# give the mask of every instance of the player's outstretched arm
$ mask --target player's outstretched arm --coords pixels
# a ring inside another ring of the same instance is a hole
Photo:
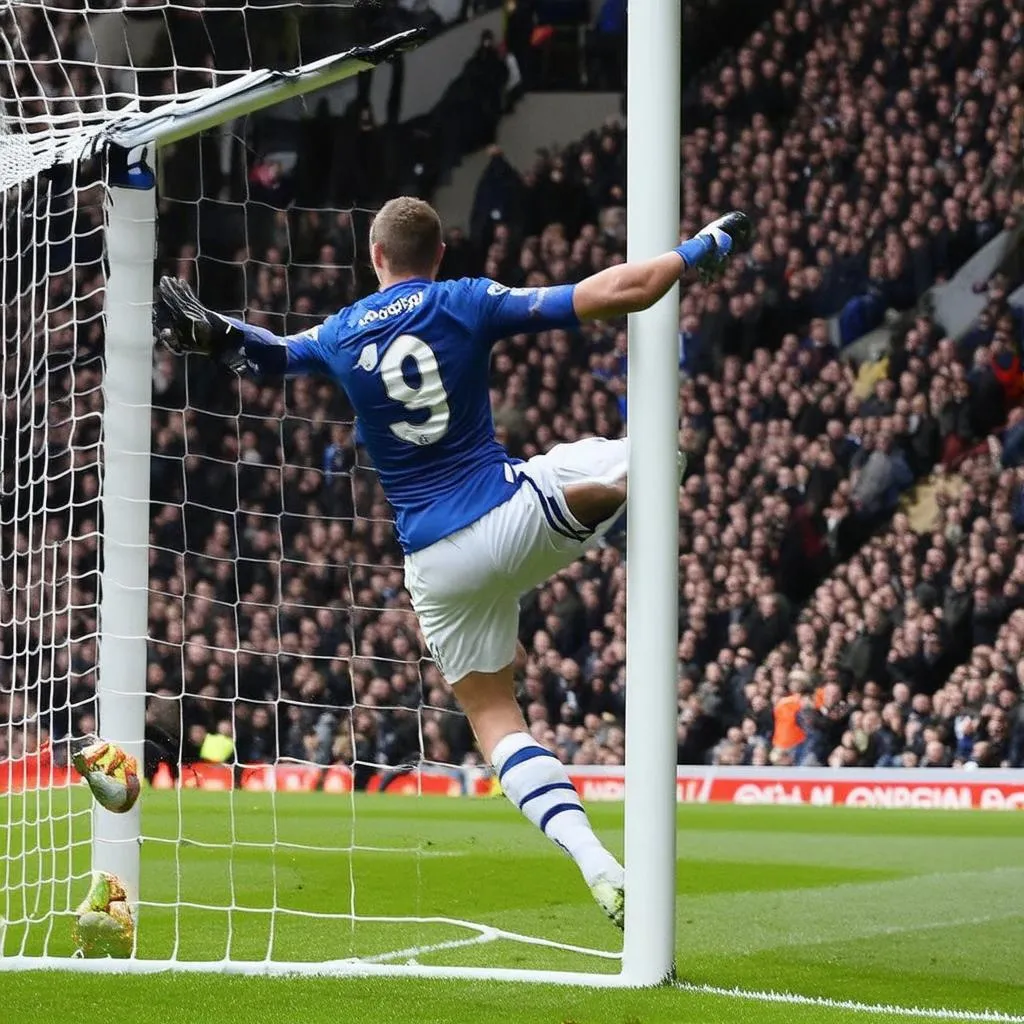
[[[652,259],[621,264],[599,272],[576,285],[573,295],[574,309],[580,320],[604,320],[649,308],[666,294],[685,271],[694,270],[704,281],[713,280],[722,275],[729,256],[746,250],[752,242],[752,224],[745,213],[734,211],[705,226],[694,238],[687,240],[670,252]]]
[[[154,332],[156,339],[176,354],[196,353],[205,355],[237,369],[247,367],[257,373],[269,376],[316,371],[319,363],[316,330],[293,336],[281,337],[270,331],[208,309],[199,300],[185,281],[164,276],[159,283],[153,313]]]

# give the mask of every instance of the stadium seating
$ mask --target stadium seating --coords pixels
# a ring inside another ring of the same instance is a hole
[[[1015,367],[1019,315],[1012,311],[996,353],[991,350],[994,320],[1005,315],[1005,288],[981,327],[957,345],[925,316],[897,336],[893,354],[868,394],[858,394],[853,372],[838,363],[825,317],[839,315],[839,337],[847,341],[878,323],[886,309],[910,309],[933,282],[945,278],[1003,226],[1013,226],[1024,199],[1019,141],[1005,119],[1021,106],[1015,77],[978,73],[1020,29],[1019,13],[1004,22],[998,5],[985,5],[968,17],[930,5],[792,4],[702,87],[684,139],[684,233],[727,204],[760,211],[761,243],[719,292],[689,287],[681,305],[682,447],[690,451],[693,470],[682,503],[683,620],[681,624],[680,760],[703,761],[722,732],[745,725],[748,676],[793,625],[817,653],[807,687],[828,670],[838,673],[849,696],[845,662],[862,654],[853,636],[825,648],[826,634],[810,637],[796,609],[809,595],[802,590],[831,563],[847,559],[894,512],[901,492],[941,464],[956,466],[972,442],[997,427],[1016,397],[1001,393],[999,364]],[[574,279],[621,250],[622,132],[610,126],[563,152],[545,154],[520,180],[496,153],[482,180],[472,235],[490,272],[516,283]],[[588,338],[591,373],[616,397],[624,416],[624,336],[595,329]],[[562,669],[548,674],[549,722],[561,722],[558,695],[567,692]],[[958,637],[943,636],[942,678],[967,655]],[[772,746],[772,705],[788,691],[765,693],[760,733]],[[935,68],[954,69],[964,94],[958,111]],[[572,423],[549,440],[571,439],[578,428]],[[871,562],[863,553],[841,573]],[[848,629],[863,629],[866,606]],[[968,104],[983,120],[964,118]],[[600,235],[579,225],[598,222]],[[508,239],[526,240],[517,253]]]
[[[691,458],[680,502],[679,760],[683,763],[1024,766],[1024,567],[1015,538],[1024,524],[1024,427],[1019,410],[1022,311],[1007,306],[1005,281],[993,283],[988,311],[966,338],[953,339],[916,304],[932,284],[947,277],[1024,209],[1021,139],[1024,14],[1012,0],[947,5],[925,0],[790,0],[700,85],[685,122],[682,232],[688,235],[725,207],[744,207],[758,220],[758,242],[717,287],[687,286],[680,310],[680,446]],[[471,737],[436,669],[422,657],[383,500],[359,453],[344,400],[314,381],[280,388],[246,380],[235,397],[202,367],[159,355],[154,380],[154,493],[149,730],[154,741],[191,759],[232,708],[240,758],[397,765],[416,758],[458,764],[473,757]],[[610,124],[563,151],[550,151],[522,176],[496,151],[483,177],[469,230],[450,232],[445,274],[484,273],[513,285],[572,281],[623,257],[624,132]],[[624,755],[625,561],[615,536],[524,602],[522,703],[534,736],[574,763],[620,763]],[[589,434],[617,435],[627,422],[625,330],[615,325],[510,339],[495,347],[491,392],[499,437],[522,457]],[[211,306],[247,302],[256,320],[276,329],[300,327],[332,311],[353,293],[344,268],[361,257],[360,219],[295,209],[256,225],[248,277],[219,273],[172,233],[163,243],[163,269],[197,281]],[[911,312],[884,362],[857,370],[836,345],[878,325],[889,309]],[[76,731],[88,727],[91,670],[71,676]],[[76,603],[85,606],[95,552],[80,544]],[[78,474],[78,521],[95,514],[89,474]],[[86,392],[96,371],[87,363],[73,370]],[[75,631],[88,636],[96,625],[83,610]]]

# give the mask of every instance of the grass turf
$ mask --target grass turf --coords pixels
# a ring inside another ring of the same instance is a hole
[[[1014,814],[688,806],[679,808],[678,963],[680,978],[697,985],[792,992],[839,1001],[1024,1015],[1024,818]],[[621,937],[596,911],[575,869],[504,802],[365,796],[357,800],[321,795],[189,792],[144,794],[143,891],[148,902],[140,918],[139,954],[146,957],[262,959],[307,960],[374,956],[467,938],[474,933],[451,924],[351,920],[307,914],[461,919],[612,952]],[[866,1019],[863,1012],[839,1007],[778,1005],[670,988],[641,993],[468,982],[231,978],[189,975],[118,978],[49,974],[0,974],[0,1021],[12,1005],[18,1022],[55,1021],[108,1001],[115,985],[120,1021],[208,1022],[219,1008],[246,1022],[475,1022],[495,1019],[556,1024],[741,1024],[748,1021],[835,1024]],[[3,952],[71,954],[69,909],[84,895],[89,823],[83,792],[0,799],[0,906]],[[423,963],[615,971],[618,962],[502,940],[415,955]],[[612,848],[621,851],[621,806],[592,805],[593,824]],[[878,1012],[867,1020],[907,1020],[905,1014]],[[276,893],[279,914],[266,913]]]

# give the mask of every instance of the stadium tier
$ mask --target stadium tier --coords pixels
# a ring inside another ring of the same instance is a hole
[[[1015,559],[1020,481],[1011,467],[986,480],[987,454],[962,454],[1002,428],[1014,467],[1022,316],[998,280],[980,325],[956,345],[924,311],[899,332],[899,345],[880,367],[864,369],[842,357],[842,342],[915,303],[1016,217],[1024,196],[1019,133],[1020,12],[1011,4],[982,4],[969,18],[944,4],[792,3],[697,84],[682,145],[684,235],[726,203],[757,212],[758,242],[718,286],[687,288],[680,311],[680,446],[691,458],[680,501],[679,760],[686,762],[1021,764],[1024,749],[1013,613],[1020,604]],[[211,377],[159,353],[155,367],[148,767],[199,760],[209,736],[232,735],[238,761],[360,762],[359,779],[420,759],[454,767],[474,758],[472,738],[437,670],[423,657],[384,500],[361,451],[343,395],[313,382],[278,388]],[[58,645],[13,611],[18,552],[30,544],[15,512],[5,515],[5,719],[19,724],[47,705],[52,739],[90,731],[100,405],[96,364],[102,345],[97,192],[76,181],[50,231],[74,249],[77,274],[50,278],[47,315],[53,343],[34,415],[48,415],[72,451],[50,455],[49,526],[64,552],[70,615]],[[162,196],[161,267],[195,283],[202,298],[281,331],[309,326],[365,289],[365,211],[286,206],[291,182],[264,159],[229,180],[196,180],[193,152],[171,162]],[[450,229],[444,273],[480,272],[513,286],[572,281],[621,259],[625,131],[609,125],[519,174],[496,153],[480,181],[472,224]],[[624,561],[615,538],[525,600],[521,702],[535,737],[573,763],[618,763],[623,757]],[[490,384],[498,437],[520,458],[593,433],[610,437],[625,430],[625,331],[600,326],[512,338],[497,345]],[[941,489],[931,518],[895,512],[911,488],[941,467],[958,468],[968,496]],[[45,54],[44,21],[71,45],[85,22],[30,6],[21,19],[24,45]],[[10,466],[28,474],[33,459],[24,412],[8,403],[4,437],[26,439]],[[24,74],[50,96],[62,89],[53,54]],[[24,303],[7,307],[9,338],[34,317]],[[0,730],[2,752],[20,756],[23,732]],[[50,656],[46,694],[24,684]]]

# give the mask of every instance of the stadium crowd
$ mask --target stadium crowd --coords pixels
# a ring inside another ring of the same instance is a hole
[[[718,286],[687,285],[680,305],[680,446],[690,462],[680,499],[679,759],[682,763],[1024,766],[1024,563],[1015,538],[1024,524],[1024,414],[1020,411],[1022,312],[1007,302],[1016,279],[988,281],[988,306],[974,329],[957,342],[917,302],[1024,210],[1022,13],[1011,0],[943,4],[929,0],[790,0],[699,86],[682,143],[684,235],[729,206],[749,209],[758,224],[758,242]],[[155,361],[148,726],[154,756],[193,761],[220,735],[243,763],[292,758],[323,764],[357,762],[363,782],[380,766],[472,763],[472,738],[418,637],[384,500],[359,448],[345,399],[324,381],[259,382],[159,352]],[[169,179],[162,200],[161,269],[193,281],[206,301],[280,332],[309,326],[366,288],[364,213],[206,201]],[[466,230],[450,229],[443,274],[483,273],[512,286],[572,281],[623,258],[624,132],[611,124],[566,150],[548,152],[522,177],[494,151]],[[521,700],[533,735],[571,763],[621,763],[624,752],[625,563],[620,532],[523,602]],[[491,385],[496,431],[521,458],[592,433],[614,436],[625,430],[627,357],[623,324],[511,338],[495,346]],[[73,444],[82,470],[59,477],[74,488],[50,503],[64,523],[69,636],[44,685],[67,693],[75,732],[91,725],[93,587],[97,534],[99,371],[83,356],[100,344],[97,289],[79,312],[74,383],[74,417],[51,419],[50,445]],[[860,370],[842,357],[841,345],[877,325],[887,310],[908,311],[883,363]],[[928,516],[903,511],[913,485],[938,475]],[[30,713],[17,697],[0,696],[10,716]],[[78,284],[99,283],[97,262]]]

